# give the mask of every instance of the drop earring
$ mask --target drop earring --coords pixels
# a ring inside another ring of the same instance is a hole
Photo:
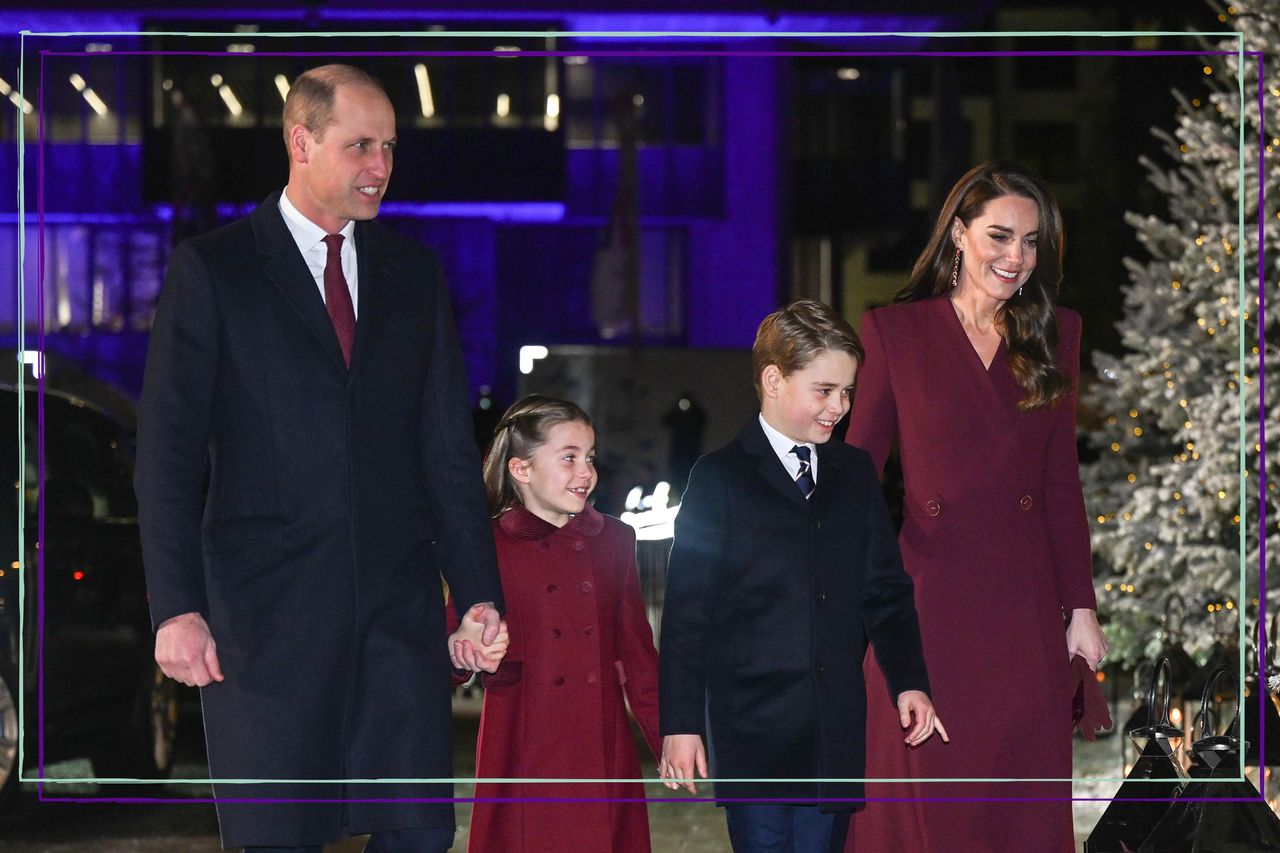
[[[958,277],[960,266],[961,252],[959,248],[957,248],[954,256],[950,279],[951,283],[951,288],[954,289],[958,283]]]
[[[1023,288],[1024,287],[1020,286],[1018,291],[1018,295],[1022,297],[1023,292]]]

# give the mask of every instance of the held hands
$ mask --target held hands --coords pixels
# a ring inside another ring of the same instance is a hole
[[[187,686],[204,687],[215,681],[220,682],[224,680],[216,650],[216,644],[205,620],[199,613],[191,612],[173,617],[163,622],[156,632],[155,660],[165,675]]]
[[[899,694],[897,701],[901,726],[905,729],[911,727],[904,741],[909,746],[917,746],[925,742],[936,731],[945,743],[949,743],[949,738],[927,694],[917,690],[908,690]]]
[[[494,673],[509,647],[509,636],[506,624],[490,601],[471,606],[463,616],[459,628],[447,639],[452,664],[455,668],[478,672]]]
[[[1073,609],[1066,632],[1067,654],[1069,661],[1077,655],[1081,656],[1092,670],[1096,671],[1104,659],[1109,647],[1108,642],[1098,623],[1096,611],[1086,608]]]
[[[666,735],[663,740],[662,753],[658,766],[659,778],[667,780],[664,784],[671,790],[677,790],[683,786],[692,794],[696,796],[697,790],[694,778],[695,771],[704,779],[708,777],[707,760],[702,738],[695,734]]]

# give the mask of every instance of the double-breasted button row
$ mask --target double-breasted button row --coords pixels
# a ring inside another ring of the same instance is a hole
[[[943,507],[940,501],[936,499],[931,499],[924,503],[924,509],[927,515],[931,517],[937,517],[942,513]],[[1021,510],[1025,512],[1031,510],[1034,502],[1031,494],[1024,494],[1019,498],[1018,505]]]
[[[593,672],[589,672],[585,677],[586,683],[593,685],[598,683],[599,677],[597,673]],[[552,680],[553,686],[562,686],[566,683],[566,679],[562,676],[557,676]]]

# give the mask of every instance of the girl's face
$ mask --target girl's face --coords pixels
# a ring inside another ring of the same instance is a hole
[[[967,228],[958,218],[953,225],[952,235],[955,245],[963,252],[961,269],[955,295],[959,296],[973,289],[994,301],[1006,302],[1027,280],[1036,266],[1039,213],[1036,202],[1023,196],[1005,195],[990,200]]]
[[[508,470],[514,481],[522,503],[530,512],[558,527],[563,526],[571,517],[585,509],[588,497],[596,483],[594,430],[584,423],[574,421],[555,424],[548,432],[546,440],[526,459],[511,458],[508,463]]]

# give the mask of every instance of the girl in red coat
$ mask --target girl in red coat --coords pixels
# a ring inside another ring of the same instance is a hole
[[[600,514],[586,502],[596,482],[594,433],[588,415],[572,403],[534,394],[512,405],[499,424],[484,467],[510,634],[510,646],[496,672],[481,676],[485,694],[477,748],[477,776],[481,779],[640,779],[640,767],[628,721],[624,694],[652,752],[660,752],[657,719],[657,658],[639,587],[633,530],[616,519]],[[647,853],[651,849],[642,783],[589,781],[570,783],[477,783],[476,798],[518,798],[507,802],[476,801],[472,815],[469,850],[478,853],[558,850],[576,853]]]

